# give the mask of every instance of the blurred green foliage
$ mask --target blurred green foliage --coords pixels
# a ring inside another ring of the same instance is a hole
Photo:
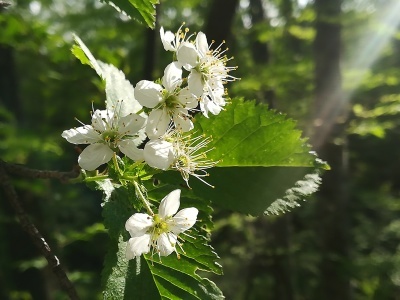
[[[72,33],[77,33],[99,59],[113,64],[124,72],[133,85],[146,74],[145,56],[149,55],[147,39],[151,32],[143,26],[121,15],[113,8],[93,0],[78,1],[46,0],[39,1],[19,0],[0,12],[0,55],[10,59],[1,60],[0,79],[0,156],[3,160],[41,169],[69,170],[76,164],[77,150],[61,138],[61,132],[75,125],[74,117],[84,122],[89,121],[91,105],[100,109],[104,102],[103,86],[95,72],[75,59],[69,50],[73,44]],[[392,35],[376,60],[367,65],[355,65],[355,59],[361,52],[363,43],[372,37],[384,35],[383,20],[375,19],[383,1],[360,1],[346,0],[343,9],[343,62],[344,88],[348,95],[349,119],[347,129],[350,180],[349,229],[349,259],[343,267],[343,275],[350,281],[353,299],[397,299],[400,292],[399,220],[400,212],[400,125],[398,121],[399,102],[400,32]],[[318,216],[314,201],[308,201],[305,205],[282,217],[254,218],[223,211],[215,211],[216,229],[212,244],[220,255],[225,275],[213,279],[229,299],[279,299],[323,299],[318,288],[320,255],[319,250]],[[312,3],[297,6],[297,1],[272,0],[265,1],[263,18],[259,21],[251,9],[256,1],[240,1],[232,28],[233,36],[227,43],[234,58],[232,63],[239,66],[236,76],[243,78],[232,86],[233,95],[264,102],[298,120],[303,129],[308,129],[313,102],[314,72],[312,40],[315,34],[314,26],[315,14]],[[22,203],[66,268],[82,299],[101,299],[100,275],[108,241],[102,222],[101,194],[80,185],[67,185],[52,181],[16,179],[15,183]],[[14,212],[0,192],[0,299],[65,299],[46,264],[16,221]],[[175,31],[184,20],[193,33],[205,27],[210,1],[193,0],[189,1],[167,0],[160,4],[157,23]],[[154,54],[155,68],[150,70],[153,78],[159,77],[168,61],[157,38]],[[289,11],[282,3],[291,3]],[[398,24],[391,24],[398,31]]]

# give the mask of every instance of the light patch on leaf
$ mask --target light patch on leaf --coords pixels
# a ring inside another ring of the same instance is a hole
[[[287,212],[296,207],[300,206],[300,201],[305,200],[304,198],[312,194],[317,191],[319,186],[321,182],[321,178],[319,175],[318,170],[314,173],[305,175],[304,179],[296,182],[295,187],[287,190],[285,195],[283,198],[275,200],[266,210],[264,213],[266,215],[278,215]]]
[[[114,190],[114,186],[109,178],[104,180],[101,180],[96,182],[97,184],[97,189],[101,190],[104,194],[102,206],[103,206],[105,202],[107,202],[110,198]]]
[[[78,36],[74,35],[74,39],[77,44],[72,47],[72,52],[83,64],[87,64],[91,66],[101,78],[105,81],[106,85],[105,92],[106,90],[106,108],[110,110],[118,112],[119,117],[125,116],[131,113],[136,113],[142,109],[142,107],[134,96],[134,88],[130,82],[126,78],[124,73],[113,65],[105,63],[96,59],[88,48]],[[141,116],[146,117],[146,115],[142,112]],[[143,135],[142,140],[145,139]]]

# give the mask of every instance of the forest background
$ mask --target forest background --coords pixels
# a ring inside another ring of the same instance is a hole
[[[98,1],[20,0],[0,9],[0,154],[2,160],[40,169],[71,170],[76,163],[76,151],[61,138],[61,132],[71,127],[74,117],[87,121],[88,105],[101,106],[104,100],[101,82],[90,68],[81,64],[71,53],[72,33],[78,34],[98,58],[113,64],[123,71],[134,85],[140,79],[152,80],[161,76],[168,57],[161,55],[158,27],[174,31],[184,22],[193,32],[201,30],[218,43],[224,39],[239,68],[234,75],[242,80],[231,85],[231,96],[241,96],[264,103],[296,120],[322,159],[328,161],[332,170],[325,173],[320,191],[293,211],[282,216],[248,217],[222,210],[215,210],[213,217],[216,226],[211,243],[221,257],[225,275],[212,278],[223,291],[227,299],[272,299],[285,300],[316,299],[400,299],[400,124],[399,120],[400,106],[400,3],[396,0],[189,0],[185,1],[165,0],[158,5],[156,30],[151,30]],[[21,180],[14,180],[27,212],[65,266],[82,299],[101,299],[100,276],[108,238],[102,222],[99,192],[89,190],[83,185],[67,185],[53,181]],[[0,192],[0,299],[65,299],[46,263],[16,221],[15,213]]]

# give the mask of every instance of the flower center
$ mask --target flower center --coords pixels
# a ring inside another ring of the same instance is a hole
[[[102,133],[102,138],[110,147],[115,148],[114,144],[118,139],[118,132],[111,130],[109,130]]]
[[[172,110],[176,108],[179,103],[179,102],[177,98],[174,94],[169,94],[165,99],[165,104],[164,104],[167,109],[172,109]]]
[[[191,171],[195,171],[194,164],[193,166],[192,161],[190,157],[184,154],[179,155],[179,156],[176,161],[178,166],[181,168],[186,168]]]
[[[161,234],[169,232],[169,227],[166,221],[167,220],[162,219],[157,213],[153,218],[154,222],[153,233],[153,238],[154,240],[158,238]]]

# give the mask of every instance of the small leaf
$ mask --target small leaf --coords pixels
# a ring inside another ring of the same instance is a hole
[[[107,64],[101,61],[96,59],[88,48],[78,36],[74,35],[74,39],[77,44],[72,47],[72,53],[84,64],[89,64],[106,83],[106,108],[113,111],[117,111],[120,117],[126,116],[131,113],[136,113],[142,109],[142,107],[134,96],[134,89],[130,82],[125,77],[124,73],[111,64]],[[143,113],[142,116],[146,116]]]
[[[155,13],[156,15],[155,4],[159,4],[159,0],[100,0],[103,2],[107,3],[116,9],[118,12],[123,13],[127,16],[132,18],[138,21],[144,20],[147,25],[151,28],[154,28],[155,24]]]
[[[98,61],[99,64],[104,74],[104,79],[106,82],[106,105],[107,109],[114,110],[114,108],[118,108],[117,110],[121,117],[127,115],[131,113],[136,113],[142,109],[142,107],[139,103],[134,96],[134,88],[131,84],[125,77],[124,73],[115,67],[115,66]],[[143,117],[147,115],[142,114]]]
[[[94,57],[93,55],[87,47],[83,42],[77,35],[73,35],[75,41],[77,45],[72,46],[72,52],[83,64],[87,64],[91,66],[102,79],[104,79],[104,75],[97,61]]]
[[[71,51],[75,57],[79,59],[82,64],[84,64],[88,65],[92,67],[90,60],[88,58],[83,50],[79,46],[75,45],[73,45],[71,49]]]

